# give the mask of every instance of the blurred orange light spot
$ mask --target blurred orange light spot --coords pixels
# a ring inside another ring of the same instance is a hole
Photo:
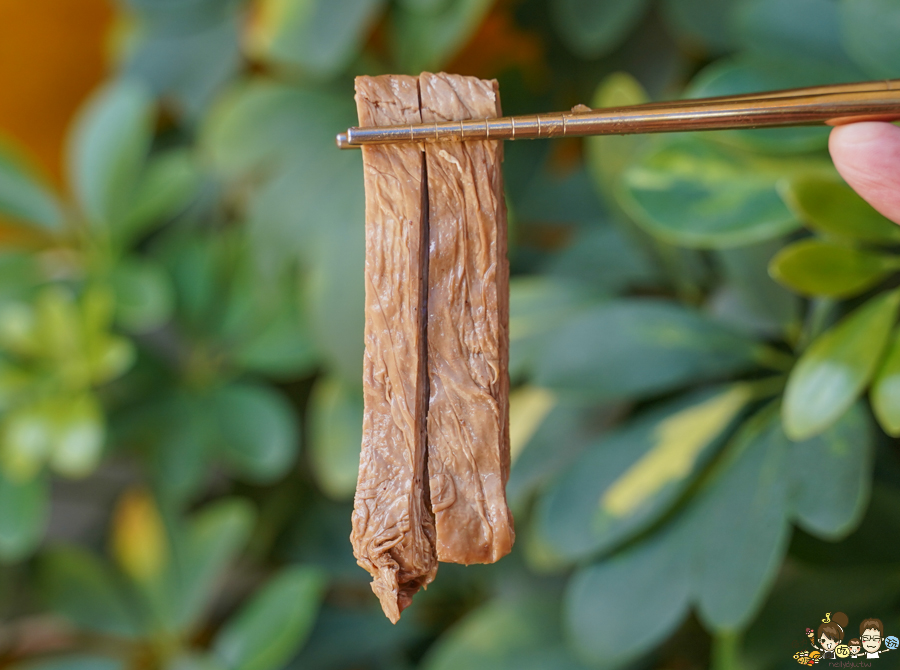
[[[10,138],[32,156],[57,185],[62,183],[62,150],[68,124],[76,109],[88,93],[106,74],[106,35],[114,14],[108,0],[0,0],[0,134]]]
[[[510,8],[505,6],[508,3],[500,3],[486,18],[468,43],[462,50],[446,67],[446,71],[486,78],[496,77],[504,71],[513,68],[519,68],[527,78],[541,77],[543,73],[543,43],[537,34],[524,31],[516,25]]]

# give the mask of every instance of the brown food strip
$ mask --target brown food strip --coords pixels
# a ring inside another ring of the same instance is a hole
[[[366,213],[364,404],[363,440],[352,522],[351,541],[358,564],[373,575],[372,587],[387,617],[395,624],[419,588],[433,581],[437,568],[434,546],[435,529],[427,500],[425,420],[427,401],[425,310],[427,265],[426,242],[427,232],[423,153],[414,145],[363,147]],[[415,77],[389,75],[356,78],[356,99],[360,126],[420,123],[418,83]]]
[[[437,560],[466,564],[495,562],[510,551],[514,540],[513,520],[506,503],[505,490],[509,469],[508,386],[508,280],[506,213],[501,175],[502,143],[497,140],[426,144],[427,185],[429,205],[428,373],[430,389],[428,416],[428,466],[432,509],[435,517]],[[496,82],[455,75],[423,73],[419,79],[423,123],[488,118],[502,115]]]

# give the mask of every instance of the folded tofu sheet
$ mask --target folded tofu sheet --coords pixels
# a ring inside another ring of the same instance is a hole
[[[501,173],[502,143],[498,141],[459,142],[368,146],[362,147],[366,201],[364,416],[362,448],[350,539],[358,563],[373,575],[372,587],[389,619],[395,623],[416,592],[434,580],[438,562],[493,563],[510,551],[514,540],[513,520],[506,503],[505,487],[509,471],[508,380],[508,280],[506,214]],[[497,82],[456,75],[424,73],[418,77],[392,75],[356,78],[356,98],[360,126],[388,126],[489,118],[501,115]]]

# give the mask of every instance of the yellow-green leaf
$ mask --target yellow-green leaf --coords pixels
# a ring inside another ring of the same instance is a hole
[[[895,244],[900,241],[900,227],[879,213],[840,179],[821,176],[801,175],[779,185],[781,194],[789,207],[801,221],[811,229],[832,236],[876,243]]]
[[[16,302],[10,302],[0,307],[0,347],[8,353],[19,355],[32,355],[36,353],[37,347],[36,332],[37,328],[35,310],[29,305]]]
[[[23,482],[33,479],[38,473],[50,454],[52,439],[52,426],[50,418],[40,405],[27,405],[8,413],[4,418],[0,432],[0,460],[7,476],[14,481]]]
[[[113,513],[111,542],[112,553],[122,570],[138,583],[151,582],[160,576],[168,561],[169,547],[162,519],[159,511],[150,493],[143,489],[130,489],[119,500]]]
[[[510,428],[510,456],[513,463],[557,402],[554,394],[542,388],[530,386],[525,386],[511,393],[509,398]]]
[[[900,435],[900,330],[896,330],[883,362],[873,382],[871,390],[871,402],[875,415],[885,432],[895,437]]]
[[[359,466],[359,457],[362,429],[363,404],[361,389],[349,386],[336,377],[322,377],[316,384],[311,394],[309,415],[310,421],[310,457],[317,482],[327,496],[337,500],[352,498],[356,485]]]
[[[560,556],[568,560],[574,560],[607,550],[640,532],[667,512],[715,451],[729,428],[753,397],[753,390],[744,383],[722,389],[704,390],[688,394],[641,414],[586,449],[543,498],[539,512],[540,532]]]
[[[789,288],[803,295],[843,298],[858,294],[875,286],[900,266],[897,257],[856,249],[852,247],[815,239],[806,239],[785,247],[772,258],[769,268],[772,277]]]
[[[837,421],[863,391],[871,379],[881,358],[896,318],[900,297],[900,291],[895,290],[872,299],[817,338],[802,355],[792,372],[788,381],[782,410],[785,432],[792,440],[803,440],[818,434]]]
[[[587,165],[596,182],[607,195],[612,195],[629,161],[631,161],[639,147],[646,141],[646,137],[637,135],[613,136],[586,137],[585,142]],[[596,90],[591,101],[591,107],[596,108],[625,106],[645,103],[650,99],[639,82],[630,74],[623,72],[617,72],[604,79]]]
[[[747,386],[738,385],[709,400],[667,418],[658,425],[653,435],[655,442],[651,449],[608,489],[601,498],[600,505],[604,512],[619,517],[629,514],[671,482],[685,477],[693,469],[700,454],[728,425],[752,397]]]

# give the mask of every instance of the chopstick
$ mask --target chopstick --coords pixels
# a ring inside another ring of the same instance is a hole
[[[730,96],[651,103],[633,106],[595,109],[579,106],[568,112],[427,124],[379,127],[351,128],[337,136],[337,146],[342,149],[357,148],[365,145],[480,140],[507,140],[671,132],[813,125],[838,125],[867,120],[900,121],[900,79],[894,79],[827,86],[822,86]]]

